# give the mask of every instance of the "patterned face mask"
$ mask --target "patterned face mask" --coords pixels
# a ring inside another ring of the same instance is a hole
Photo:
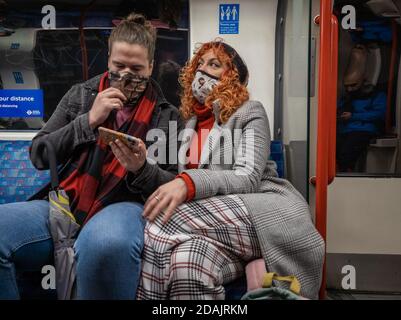
[[[133,105],[137,103],[140,97],[145,90],[149,81],[149,77],[139,76],[141,75],[136,75],[128,73],[124,74],[121,74],[117,72],[109,71],[109,76],[110,86],[118,89],[125,95],[127,99],[126,104],[129,105]]]
[[[202,71],[198,70],[192,83],[192,91],[193,95],[199,103],[204,104],[207,97],[218,84],[219,83],[218,78],[212,76]]]

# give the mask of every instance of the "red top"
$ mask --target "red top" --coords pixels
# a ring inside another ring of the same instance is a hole
[[[211,109],[203,105],[197,104],[194,108],[195,113],[198,119],[197,125],[195,129],[197,134],[194,139],[192,139],[191,145],[187,152],[187,159],[189,160],[186,166],[187,169],[197,169],[199,165],[199,161],[201,156],[201,152],[204,144],[209,133],[213,127],[215,119],[214,115]],[[194,198],[196,189],[194,184],[192,180],[189,175],[184,172],[176,177],[182,178],[186,184],[188,189],[187,197],[186,201],[190,201]]]

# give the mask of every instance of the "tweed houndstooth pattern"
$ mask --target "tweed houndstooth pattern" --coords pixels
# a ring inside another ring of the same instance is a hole
[[[283,275],[295,275],[301,284],[301,295],[310,299],[317,299],[322,277],[322,271],[325,253],[325,243],[313,224],[308,205],[291,184],[284,180],[271,178],[269,190],[263,194],[263,206],[260,194],[248,194],[240,195],[251,215],[251,219],[256,230],[267,270]],[[286,283],[274,283],[280,287],[288,288]]]
[[[174,300],[213,299],[224,299],[225,295],[223,285],[232,281],[243,275],[246,262],[261,257],[257,236],[243,201],[236,195],[209,198],[191,202],[182,205],[178,208],[169,222],[163,227],[160,216],[154,223],[147,223],[145,230],[145,244],[142,261],[142,276],[137,292],[137,299],[170,299]]]
[[[196,187],[195,199],[201,199],[217,195],[238,194],[244,202],[256,230],[264,260],[269,271],[284,275],[296,275],[301,284],[301,295],[311,299],[316,299],[321,284],[323,265],[325,254],[325,244],[322,238],[314,226],[308,205],[300,193],[286,180],[278,178],[275,163],[269,160],[271,143],[269,123],[266,112],[261,103],[254,101],[247,101],[223,126],[216,123],[202,151],[201,162],[198,169],[186,170],[183,164],[185,160],[184,156],[188,146],[188,142],[183,143],[179,155],[179,172],[185,172],[190,176]],[[239,128],[241,135],[232,134],[233,140],[225,139],[221,142],[226,130],[233,132]],[[221,161],[220,163],[213,162],[209,159],[226,159],[231,157],[233,160],[232,164]],[[186,128],[194,128],[196,124],[196,117],[187,122]],[[282,282],[276,286],[286,286]],[[217,109],[214,115],[218,118]]]
[[[316,299],[320,288],[325,251],[324,241],[314,226],[308,205],[301,195],[288,181],[278,178],[275,163],[269,160],[270,152],[270,131],[267,115],[262,105],[255,101],[248,101],[231,116],[227,123],[221,125],[216,122],[204,145],[198,169],[185,170],[186,153],[190,145],[192,134],[197,122],[196,116],[189,120],[183,133],[184,138],[178,156],[179,173],[184,172],[190,176],[195,185],[196,193],[193,203],[197,203],[202,199],[225,195],[237,195],[241,198],[255,230],[261,251],[267,270],[283,275],[295,275],[301,283],[301,294],[307,298]],[[208,270],[211,265],[207,259],[242,273],[243,269],[231,267],[235,265],[239,267],[240,263],[230,263],[227,251],[220,250],[219,255],[215,247],[221,249],[218,243],[197,243],[198,239],[187,245],[184,250],[189,257],[194,250],[199,257],[197,265],[204,263],[203,270]],[[224,293],[213,291],[213,293],[198,290],[194,285],[192,293],[188,293],[188,298],[222,298]],[[175,273],[175,278],[185,277],[179,281],[186,282],[202,273]],[[162,268],[168,261],[155,260],[151,262]],[[194,212],[188,212],[188,220],[197,216],[197,209],[193,208]],[[152,287],[147,297],[158,296],[152,290],[160,292]],[[219,119],[218,108],[214,108],[215,118]],[[227,131],[232,133],[230,140],[225,137]],[[172,282],[171,278],[163,278],[168,283]],[[145,286],[140,289],[140,297],[144,288],[150,288]],[[176,234],[177,239],[186,235]],[[162,279],[156,279],[162,286]],[[236,261],[232,255],[230,261]],[[281,282],[276,286],[284,286]],[[147,244],[151,247],[155,244]],[[220,285],[219,290],[223,290]]]

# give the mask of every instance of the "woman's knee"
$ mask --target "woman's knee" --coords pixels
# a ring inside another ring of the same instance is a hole
[[[12,252],[25,245],[30,243],[50,239],[50,233],[48,227],[48,213],[49,209],[48,202],[39,200],[40,201],[23,202],[0,205],[0,258],[7,259]]]
[[[142,208],[140,205],[137,206],[130,203],[125,206],[120,204],[97,214],[83,228],[75,244],[75,248],[77,259],[91,259],[96,263],[100,263],[111,259],[115,259],[119,260],[126,257],[136,259],[140,257],[144,243],[144,223],[141,216]]]
[[[143,242],[137,237],[134,239],[129,239],[121,235],[103,234],[104,235],[96,234],[90,234],[91,236],[86,238],[86,241],[77,242],[75,247],[77,260],[82,260],[91,261],[97,265],[98,264],[107,263],[111,261],[117,261],[131,257],[135,258],[140,257],[143,247]]]
[[[173,252],[171,256],[170,275],[170,279],[181,282],[188,282],[197,283],[203,286],[213,286],[221,280],[221,273],[218,267],[220,263],[219,259],[213,261],[216,254],[212,247],[197,242],[197,244],[190,245],[186,244],[179,245]]]

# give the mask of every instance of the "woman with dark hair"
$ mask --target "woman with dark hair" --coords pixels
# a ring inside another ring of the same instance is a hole
[[[178,107],[180,103],[179,98],[180,100],[180,85],[178,81],[181,67],[179,64],[171,60],[168,60],[160,64],[158,72],[157,81],[160,86],[167,101],[173,105]]]
[[[270,146],[270,129],[265,109],[260,102],[250,101],[247,88],[248,78],[248,69],[238,53],[231,46],[217,41],[203,44],[182,72],[180,79],[183,89],[180,112],[187,123],[181,136],[182,142],[178,157],[180,174],[172,181],[160,187],[148,198],[144,208],[144,215],[148,220],[145,230],[145,245],[143,254],[142,275],[137,295],[138,299],[225,299],[224,285],[242,276],[247,262],[263,257],[268,270],[283,275],[296,275],[301,284],[303,296],[317,299],[324,257],[324,241],[314,227],[307,203],[289,182],[278,178],[275,163],[269,160]]]

